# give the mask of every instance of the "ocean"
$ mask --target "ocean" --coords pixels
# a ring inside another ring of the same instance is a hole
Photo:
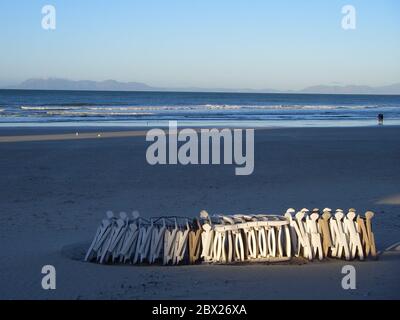
[[[400,125],[400,96],[368,95],[339,95],[227,93],[159,92],[126,92],[62,91],[0,90],[0,126],[163,126],[171,120],[177,120],[178,124],[190,126],[247,126],[252,127],[275,126],[360,126],[377,125],[377,114],[384,113],[386,125]]]

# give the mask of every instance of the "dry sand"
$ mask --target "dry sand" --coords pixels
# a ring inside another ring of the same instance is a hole
[[[356,208],[361,212],[372,208],[377,214],[374,224],[376,240],[380,250],[400,240],[400,127],[371,127],[367,128],[315,128],[260,130],[256,132],[255,155],[255,173],[247,177],[235,176],[233,166],[149,166],[144,158],[147,144],[142,134],[129,134],[105,138],[107,131],[120,132],[119,128],[78,130],[94,135],[92,139],[73,139],[76,129],[14,128],[0,128],[0,299],[7,299],[192,299],[279,299],[283,298],[322,299],[332,298],[349,299],[400,299],[400,255],[396,253],[384,253],[378,261],[352,262],[357,270],[357,291],[344,291],[341,286],[341,269],[345,262],[335,261],[285,265],[163,267],[101,266],[81,261],[99,223],[107,210],[120,211],[139,210],[143,216],[175,215],[196,216],[203,208],[212,213],[282,213],[289,207],[301,208],[306,207]],[[57,288],[54,292],[41,290],[41,267],[48,264],[55,265],[57,272]],[[33,139],[23,142],[5,142],[4,136],[41,135],[70,134],[72,139]]]

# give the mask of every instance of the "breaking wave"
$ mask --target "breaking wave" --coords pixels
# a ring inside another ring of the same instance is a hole
[[[69,110],[80,109],[80,107],[64,106],[66,107],[60,106],[20,106],[21,110],[41,111],[52,110]]]
[[[82,110],[103,111],[165,111],[212,110],[292,110],[342,110],[340,109],[356,110],[382,108],[382,106],[376,105],[344,105],[340,106],[336,105],[263,105],[234,105],[212,104],[206,104],[204,105],[192,105],[150,106],[116,106],[84,105],[79,106],[75,105],[58,105],[36,106],[20,106],[21,110],[32,111]]]
[[[49,111],[45,113],[50,116],[59,116],[80,117],[108,117],[129,116],[146,116],[153,115],[153,113],[148,113],[142,112],[144,113],[132,112],[91,112],[89,111],[85,112],[75,111],[77,112],[71,111]]]

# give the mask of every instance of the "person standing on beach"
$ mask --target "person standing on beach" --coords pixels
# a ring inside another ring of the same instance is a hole
[[[378,121],[379,125],[383,125],[384,123],[384,115],[383,114],[379,114],[378,117]]]

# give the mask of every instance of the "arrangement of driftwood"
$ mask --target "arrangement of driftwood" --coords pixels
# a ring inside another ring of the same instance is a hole
[[[187,256],[197,250],[194,246],[199,247],[200,242],[197,230],[201,230],[201,225],[198,223],[197,225],[189,224],[189,219],[185,218],[171,217],[154,218],[149,221],[140,217],[138,213],[134,212],[130,218],[126,213],[121,213],[119,217],[115,217],[112,212],[107,212],[107,219],[103,220],[85,257],[85,261],[95,261],[99,263],[124,263],[137,264],[146,262],[152,264],[157,263],[161,263],[165,265],[172,264],[179,264],[187,261]]]
[[[322,260],[327,257],[350,260],[356,258],[363,260],[369,256],[376,258],[377,254],[374,235],[372,231],[372,220],[374,213],[370,211],[366,212],[364,217],[357,215],[355,209],[350,209],[345,216],[343,210],[337,209],[334,215],[331,209],[326,208],[321,215],[318,209],[314,209],[311,213],[306,208],[296,213],[295,209],[288,209],[285,215],[290,224],[293,247],[297,249],[292,254],[312,260],[316,258]]]
[[[207,263],[225,264],[255,262],[270,262],[287,261],[295,256],[312,260],[317,259],[322,260],[328,257],[347,260],[356,259],[365,260],[368,256],[377,257],[372,224],[373,212],[367,212],[364,217],[357,215],[355,209],[350,209],[346,215],[339,208],[333,215],[331,209],[325,208],[321,214],[317,208],[311,211],[304,209],[297,212],[290,208],[283,216],[259,215],[219,215],[211,216],[203,210],[198,218],[194,219],[178,217],[163,217],[147,219],[142,218],[135,212],[129,217],[125,212],[116,217],[112,212],[108,212],[98,229],[84,260],[100,263],[158,264],[169,265]]]
[[[292,246],[289,222],[285,217],[265,215],[256,215],[252,216],[246,215],[218,216],[214,216],[210,217],[206,212],[202,212],[201,217],[203,222],[202,245],[202,252],[201,256],[205,262],[220,263],[227,264],[235,262],[285,261],[290,260],[292,253]]]

